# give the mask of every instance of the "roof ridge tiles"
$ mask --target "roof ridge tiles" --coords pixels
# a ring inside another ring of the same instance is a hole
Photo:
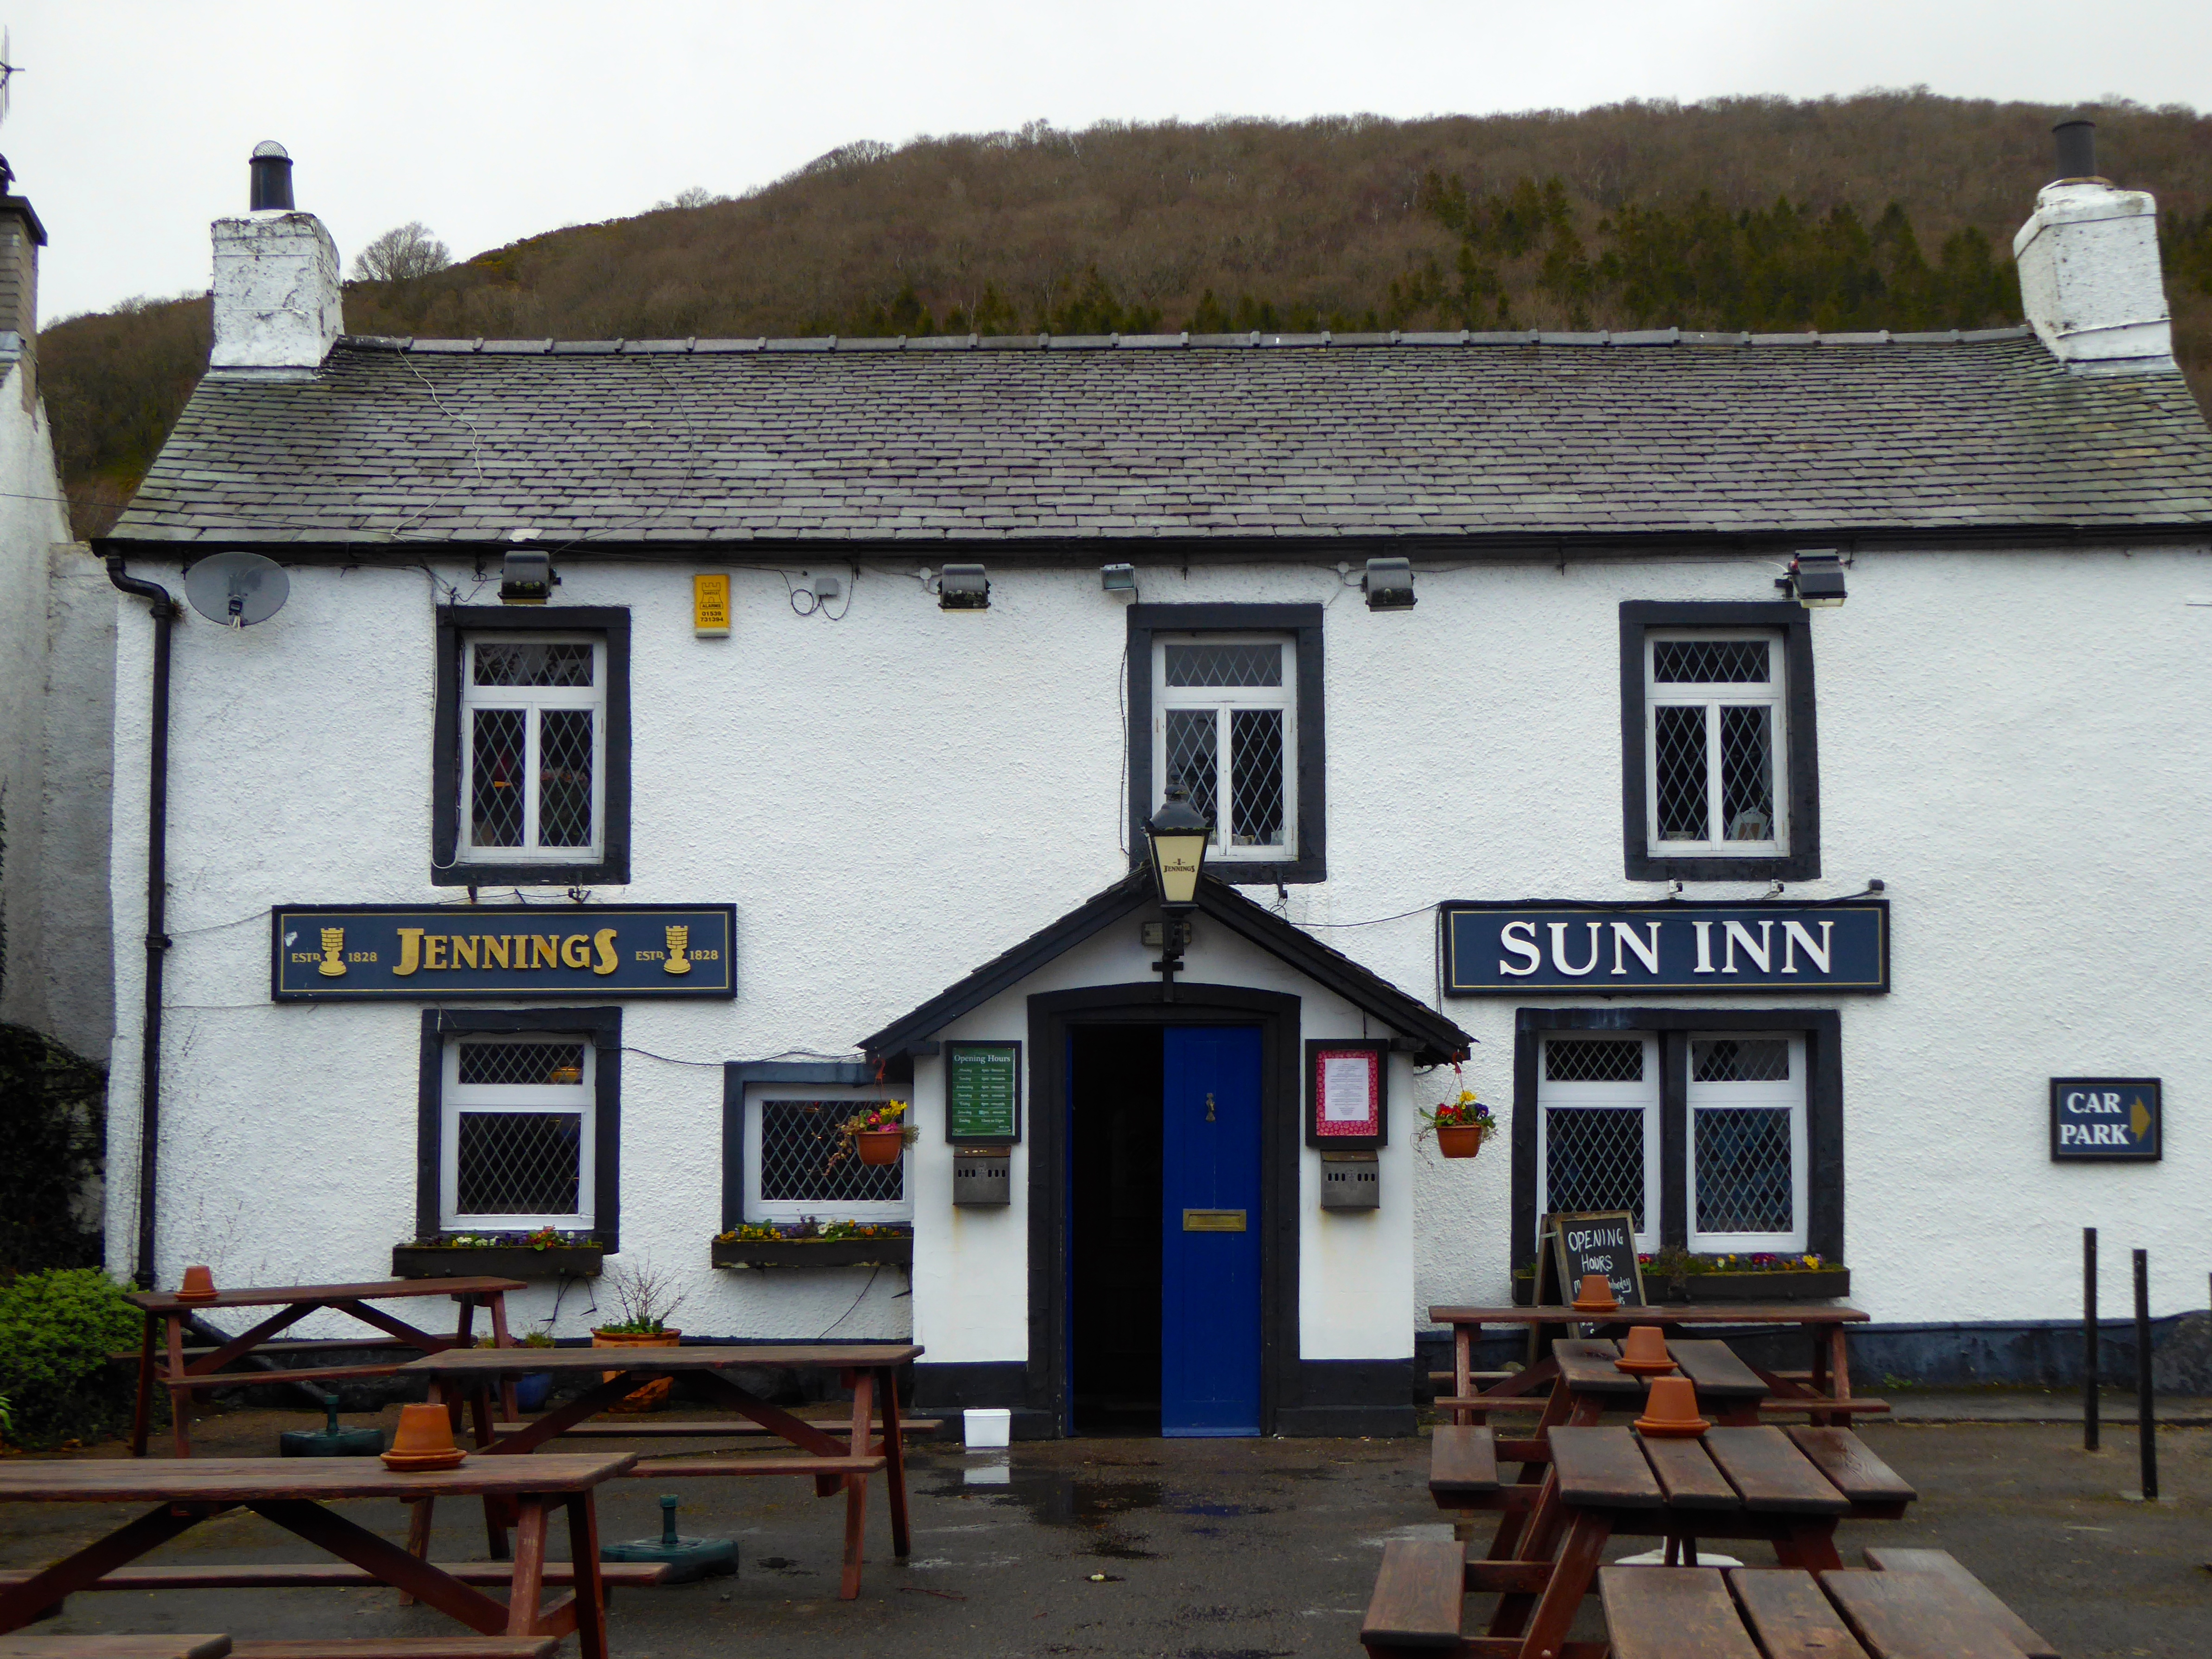
[[[436,354],[600,356],[756,353],[896,352],[906,350],[1103,351],[1181,349],[1339,349],[1358,347],[1480,347],[1533,345],[1602,349],[1669,345],[1779,347],[1978,344],[2027,338],[2033,331],[2025,324],[1984,330],[1758,332],[1745,331],[1686,331],[1676,326],[1630,331],[1556,331],[1530,330],[1295,334],[1253,331],[1231,334],[948,335],[854,337],[836,336],[593,340],[452,338],[342,335],[337,346],[356,351]]]

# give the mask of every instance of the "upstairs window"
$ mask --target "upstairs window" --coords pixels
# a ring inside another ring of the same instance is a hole
[[[1820,874],[1809,614],[1796,604],[1629,603],[1621,605],[1626,873],[1635,880],[1805,879]]]
[[[605,691],[605,642],[586,635],[471,635],[465,641],[462,694],[464,796],[461,857],[469,860],[575,862],[598,860],[602,843]]]
[[[629,879],[629,611],[611,607],[444,606],[437,613],[438,670],[431,878],[441,885],[568,885],[626,883]]]
[[[1279,861],[1286,856],[1296,822],[1296,776],[1289,758],[1296,754],[1296,642],[1287,635],[1166,635],[1155,641],[1154,803],[1161,801],[1170,783],[1180,781],[1188,788],[1193,805],[1215,823],[1209,860]]]

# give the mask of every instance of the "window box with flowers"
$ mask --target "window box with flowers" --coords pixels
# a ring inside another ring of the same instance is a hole
[[[746,1223],[714,1239],[710,1248],[710,1261],[716,1267],[911,1267],[913,1243],[909,1226],[845,1221],[820,1222],[806,1220],[793,1224]]]
[[[1836,1299],[1850,1295],[1850,1270],[1814,1254],[1693,1254],[1678,1247],[1638,1255],[1646,1297],[1652,1303],[1697,1304],[1729,1301],[1754,1303]],[[1515,1274],[1516,1304],[1528,1305],[1533,1294],[1534,1268],[1522,1268]]]
[[[565,1233],[548,1226],[529,1233],[457,1233],[418,1239],[393,1247],[392,1273],[399,1279],[496,1277],[526,1279],[597,1276],[600,1273],[606,1248],[592,1235]]]

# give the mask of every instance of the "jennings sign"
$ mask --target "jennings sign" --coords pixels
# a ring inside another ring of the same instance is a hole
[[[1440,907],[1447,994],[1463,996],[1579,994],[1839,992],[1888,991],[1887,903],[1886,900],[1812,905],[1683,902],[1624,905],[1448,902]]]
[[[734,998],[734,906],[523,905],[410,908],[375,906],[276,907],[271,911],[271,994],[276,1000],[447,1000],[594,995]]]

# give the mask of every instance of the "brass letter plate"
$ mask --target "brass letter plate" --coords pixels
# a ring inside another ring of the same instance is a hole
[[[1183,1230],[1187,1232],[1243,1232],[1247,1231],[1247,1212],[1243,1210],[1188,1209],[1183,1210]]]

